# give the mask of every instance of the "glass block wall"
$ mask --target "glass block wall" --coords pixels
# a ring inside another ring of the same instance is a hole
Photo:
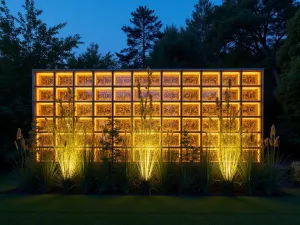
[[[253,151],[257,153],[257,161],[260,161],[260,146],[262,135],[262,99],[263,70],[243,69],[200,70],[152,70],[152,84],[151,91],[154,109],[153,116],[154,121],[161,129],[163,152],[170,150],[176,153],[175,161],[189,161],[189,155],[181,145],[182,131],[187,130],[191,138],[191,144],[203,151],[208,150],[208,137],[218,140],[219,125],[216,104],[216,98],[222,100],[222,106],[225,105],[225,93],[228,89],[229,81],[231,79],[230,100],[230,106],[232,110],[238,112],[238,127],[242,129],[243,136],[251,131],[253,143],[244,147],[244,152]],[[134,135],[131,129],[140,122],[139,115],[139,103],[137,93],[137,82],[140,81],[142,88],[147,83],[147,72],[140,70],[127,71],[123,70],[107,71],[102,70],[74,71],[66,71],[34,70],[33,75],[33,121],[38,122],[42,129],[45,123],[60,115],[59,108],[54,99],[66,100],[66,94],[69,87],[75,94],[75,100],[76,114],[81,120],[92,123],[95,136],[95,140],[99,139],[104,125],[110,117],[114,120],[119,122],[121,136],[126,136],[129,151],[134,145]],[[46,130],[41,129],[38,134],[39,140],[43,139],[39,147],[51,150],[49,135]],[[119,151],[121,157],[123,149],[119,146],[114,146],[115,150]],[[226,115],[225,109],[221,110],[222,114]]]

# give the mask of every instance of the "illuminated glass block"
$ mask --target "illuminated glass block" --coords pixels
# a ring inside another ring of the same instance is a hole
[[[240,95],[239,88],[223,88],[222,91],[222,100],[225,101],[227,100],[225,99],[229,97],[229,101],[239,101],[240,99]]]
[[[76,72],[75,75],[75,85],[78,86],[92,86],[93,84],[92,72]]]
[[[93,128],[93,123],[92,118],[79,118],[77,124],[78,122],[79,129],[84,130],[86,132],[91,132]]]
[[[240,84],[240,72],[236,71],[237,72],[232,71],[228,72],[223,71],[222,74],[222,85],[224,86],[228,86],[229,84],[229,80],[231,80],[231,84],[232,86],[236,86]]]
[[[242,73],[242,85],[247,86],[256,85],[260,85],[261,83],[261,72],[256,71],[254,72],[250,71],[248,72],[249,71],[245,71],[243,72]]]
[[[180,72],[163,72],[163,85],[166,86],[176,86],[180,85]]]
[[[196,118],[183,118],[182,121],[182,128],[183,132],[184,130],[193,132],[198,131],[200,131],[200,119]]]
[[[112,88],[95,88],[95,100],[98,101],[112,101]]]
[[[56,116],[65,116],[72,115],[74,111],[75,108],[73,104],[65,103],[57,103],[56,106]]]
[[[67,89],[69,88],[56,88],[56,98],[57,100],[66,101],[71,100],[72,96],[71,92],[73,91],[69,90]]]
[[[161,99],[161,92],[160,88],[150,88],[149,93],[152,97],[152,101],[160,101]],[[141,97],[144,99],[146,99],[147,94],[147,90],[149,89],[141,88]],[[138,88],[134,88],[134,101],[139,101],[138,94]],[[150,98],[150,97],[151,96],[147,97]]]
[[[239,116],[240,114],[240,104],[238,103],[232,103],[226,104],[228,103],[222,103],[222,115],[224,116],[228,116],[232,117],[235,116]]]
[[[220,84],[220,72],[213,72],[203,71],[202,74],[202,86],[219,86]]]
[[[203,88],[202,91],[202,100],[205,101],[216,101],[217,98],[220,99],[220,89],[218,88]]]
[[[92,116],[92,103],[75,103],[76,116]]]
[[[260,147],[261,145],[261,134],[253,133],[243,133],[242,136],[242,143],[243,147],[248,148],[256,147]]]
[[[53,116],[53,103],[36,103],[37,110],[36,111],[36,115],[39,116]]]
[[[41,133],[37,135],[37,144],[38,148],[40,146],[44,147],[49,146],[53,146],[53,135],[45,133]]]
[[[131,89],[129,88],[115,88],[114,91],[114,100],[117,101],[131,101]]]
[[[38,118],[36,119],[38,130],[38,131],[43,132],[48,131],[52,128],[54,124],[53,123],[53,118]]]
[[[260,116],[260,103],[242,103],[242,116]]]
[[[170,146],[171,147],[175,147],[180,146],[180,134],[176,133],[167,133],[169,134],[164,133],[163,136],[163,146],[166,147]]]
[[[75,97],[76,101],[92,101],[93,97],[92,88],[76,88],[75,91]]]
[[[170,147],[172,148],[163,148],[162,152],[163,156],[161,157],[163,157],[163,161],[166,162],[179,162],[180,160],[180,148],[176,148]]]
[[[200,72],[183,72],[182,75],[182,85],[185,86],[196,86],[200,85]]]
[[[114,85],[117,86],[131,86],[131,72],[115,72],[114,75]]]
[[[203,118],[202,121],[202,132],[219,132],[219,119],[217,118]]]
[[[180,104],[178,103],[163,103],[163,116],[180,116]]]
[[[53,86],[54,84],[54,73],[52,72],[41,72],[36,73],[36,85],[39,86]]]
[[[202,103],[202,116],[218,116],[219,114],[219,112],[218,112],[216,103]]]
[[[98,86],[112,86],[112,72],[95,72],[95,85]]]
[[[114,106],[114,116],[131,116],[131,104],[129,103],[115,103]]]
[[[178,88],[163,88],[163,100],[166,101],[180,101],[180,89]]]
[[[226,119],[228,118],[223,118],[222,126],[222,130],[225,132],[238,132],[240,127],[239,126],[240,122],[239,124],[239,118],[234,118]]]
[[[104,127],[105,127],[109,120],[106,118],[95,118],[95,131],[103,131]]]
[[[200,145],[200,134],[191,133],[189,134],[190,140],[190,145],[194,147],[199,147]]]
[[[148,77],[148,73],[146,72],[134,72],[134,86],[137,86],[138,82],[140,82],[141,87],[145,87],[148,83],[149,79]],[[152,72],[151,79],[151,86],[160,86],[160,72]]]
[[[52,101],[54,100],[53,89],[54,88],[37,88],[37,101]]]
[[[147,125],[148,129],[155,131],[160,130],[161,124],[161,119],[159,118],[153,118],[150,120],[148,120],[148,124]],[[142,124],[141,123],[141,119],[137,119],[135,118],[133,122],[134,122],[134,130],[138,130],[140,129]]]
[[[198,103],[182,103],[182,116],[200,116],[200,104]]]
[[[114,146],[121,147],[131,147],[131,134],[129,133],[119,133],[119,138],[121,139],[117,144],[115,141]]]
[[[217,133],[206,133],[208,134],[203,134],[202,137],[202,142],[203,142],[202,146],[204,147],[211,148],[215,148],[219,146],[219,134]]]
[[[153,103],[152,106],[152,116],[160,116],[160,103]],[[141,106],[140,103],[134,103],[134,116],[138,116],[142,115],[140,114],[140,110]],[[149,105],[146,107],[150,107]],[[147,115],[149,116],[149,112]]]
[[[96,103],[95,106],[95,116],[112,116],[112,104],[110,103]]]
[[[180,131],[180,119],[178,118],[163,118],[162,125],[163,123],[162,128],[163,126],[163,131]]]
[[[60,73],[56,73],[56,85],[59,86],[73,86],[73,73],[71,72],[62,72]]]
[[[182,91],[182,100],[185,101],[200,101],[200,88],[183,88]]]
[[[255,132],[260,132],[261,130],[261,123],[260,118],[243,118],[242,123],[242,128],[243,132],[250,132],[248,133]]]
[[[242,91],[242,100],[245,101],[259,101],[260,99],[260,89],[258,88],[243,88]]]
[[[124,131],[131,132],[131,119],[129,118],[115,118],[115,123],[117,128],[121,130],[119,131]]]
[[[158,148],[156,147],[160,146],[160,142],[161,138],[160,137],[160,133],[155,133],[144,135],[145,134],[135,133],[133,135],[133,144],[135,148],[141,147],[138,145],[145,142],[145,137],[147,138],[146,143],[147,143],[147,147],[151,149],[152,148]]]

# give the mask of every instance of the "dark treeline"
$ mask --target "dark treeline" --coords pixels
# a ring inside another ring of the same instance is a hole
[[[0,8],[0,104],[1,128],[0,167],[5,167],[11,156],[16,129],[20,127],[24,130],[29,130],[32,122],[31,107],[32,69],[86,68],[90,69],[121,68],[144,68],[148,66],[155,68],[218,68],[253,67],[265,69],[264,104],[265,113],[264,118],[265,131],[268,131],[271,124],[275,123],[282,140],[281,146],[286,154],[291,154],[295,157],[299,156],[300,144],[300,85],[300,15],[299,4],[294,0],[226,0],[220,5],[214,5],[208,0],[199,0],[184,27],[177,27],[171,24],[162,29],[162,23],[152,10],[145,6],[140,6],[131,13],[128,24],[120,28],[127,36],[127,47],[117,53],[100,54],[99,45],[92,42],[86,51],[76,56],[75,51],[78,46],[83,43],[79,33],[65,37],[60,37],[59,33],[67,24],[61,23],[55,26],[51,27],[41,20],[40,16],[44,11],[35,8],[34,0],[24,0],[24,13],[12,15],[4,0],[2,0]]]

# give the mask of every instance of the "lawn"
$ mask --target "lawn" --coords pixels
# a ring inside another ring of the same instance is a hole
[[[182,224],[186,225],[193,224],[202,224],[206,225],[213,224],[247,224],[251,225],[282,224],[300,224],[300,189],[289,190],[291,196],[267,198],[265,197],[247,197],[243,196],[235,197],[225,197],[221,196],[207,197],[140,196],[103,196],[81,195],[30,195],[0,194],[0,224],[7,225],[21,224],[23,225],[46,224],[56,225],[60,224],[69,225],[83,224],[86,225],[98,224],[102,225],[127,224],[133,225],[137,224],[170,225]],[[0,193],[9,190],[15,185],[10,176],[2,175],[0,181]]]
[[[252,197],[197,197],[191,198],[185,197],[153,196],[144,197],[142,196],[94,196],[72,195],[14,195],[2,194],[0,197],[0,212],[1,224],[20,224],[24,225],[45,224],[73,224],[83,224],[87,225],[94,224],[107,224],[111,225],[116,224],[153,224],[157,225],[161,224],[165,225],[172,224],[206,224],[253,224],[257,225],[262,224],[300,224],[300,196],[268,198]]]

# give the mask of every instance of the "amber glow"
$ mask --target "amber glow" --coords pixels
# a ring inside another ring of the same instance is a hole
[[[152,114],[155,128],[161,127],[162,131],[160,138],[164,147],[171,146],[174,151],[181,151],[180,141],[182,131],[187,130],[192,138],[193,146],[206,149],[209,144],[205,139],[206,134],[212,136],[210,142],[214,142],[219,139],[220,124],[218,122],[218,111],[216,105],[216,99],[223,101],[222,108],[222,116],[226,115],[225,93],[231,79],[230,104],[230,111],[236,113],[237,119],[237,128],[241,128],[244,133],[255,133],[257,142],[261,138],[262,126],[262,103],[263,97],[261,92],[262,78],[262,72],[258,70],[226,70],[192,71],[170,71],[152,70],[152,84],[150,90],[153,101],[153,110]],[[139,123],[140,112],[136,86],[138,80],[144,87],[147,81],[147,71],[92,71],[41,71],[35,72],[34,109],[34,119],[42,125],[46,116],[49,120],[55,116],[60,116],[59,104],[54,104],[54,98],[63,100],[63,106],[68,107],[66,96],[70,87],[75,95],[75,102],[76,116],[82,117],[86,122],[91,124],[91,132],[96,132],[95,136],[99,136],[109,116],[119,123],[121,135],[128,133],[134,133],[134,126]],[[133,151],[134,145],[133,137],[129,137],[128,148]],[[41,139],[46,143],[46,131],[41,129]],[[251,143],[252,148],[259,148],[260,143]],[[141,88],[143,96],[145,88]],[[39,146],[43,147],[40,141]],[[259,150],[254,150],[258,152],[259,159]],[[174,137],[165,137],[169,135]]]

